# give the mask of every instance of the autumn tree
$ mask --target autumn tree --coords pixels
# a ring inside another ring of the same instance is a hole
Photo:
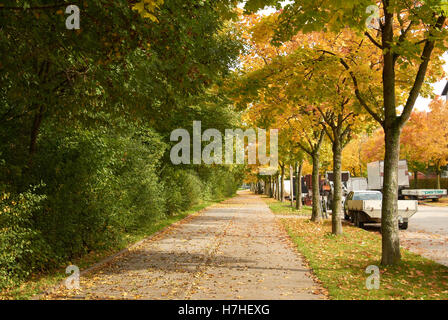
[[[419,2],[409,0],[401,1],[388,0],[376,1],[365,0],[361,1],[336,1],[328,0],[319,2],[308,0],[306,1],[295,1],[287,5],[280,16],[280,26],[277,31],[274,40],[278,42],[288,40],[300,31],[308,32],[317,30],[338,32],[348,27],[365,34],[365,39],[377,47],[381,55],[381,61],[363,61],[362,65],[374,63],[382,75],[382,100],[372,104],[369,98],[369,85],[358,79],[356,69],[361,65],[352,63],[343,56],[339,56],[341,63],[351,75],[353,88],[360,103],[371,116],[385,129],[385,159],[382,210],[382,265],[392,265],[398,263],[401,259],[398,231],[397,214],[398,184],[398,163],[401,131],[411,115],[416,100],[421,92],[428,90],[428,82],[433,82],[441,75],[440,56],[446,48],[447,27],[445,14],[446,0]],[[267,5],[280,5],[281,1],[268,0],[264,1],[250,0],[246,3],[246,9],[252,11]],[[368,7],[378,14],[379,19],[372,19],[375,15],[369,15]],[[434,72],[428,72],[431,60],[434,67]],[[368,31],[367,26],[372,26],[373,32]],[[399,114],[398,108],[400,105],[404,107]]]
[[[241,58],[242,63],[241,74],[236,80],[235,88],[236,94],[236,103],[250,112],[256,125],[267,128],[274,125],[282,131],[291,130],[295,133],[289,136],[302,151],[309,155],[313,163],[313,202],[312,221],[318,221],[321,217],[320,197],[319,186],[320,150],[324,140],[325,134],[321,126],[322,119],[319,113],[310,106],[313,102],[305,96],[306,87],[300,88],[298,92],[290,86],[286,85],[288,79],[294,80],[294,84],[303,79],[302,72],[302,65],[296,67],[295,62],[299,56],[303,55],[303,59],[313,59],[313,57],[307,57],[303,51],[296,51],[301,45],[299,40],[292,41],[278,48],[270,44],[273,33],[273,17],[262,18],[255,16],[248,16],[244,28],[244,33],[249,49],[248,53]],[[284,143],[280,148],[289,149]],[[286,163],[280,162],[281,169]]]
[[[303,79],[303,86],[306,90],[308,98],[320,115],[322,120],[321,125],[331,142],[333,158],[333,173],[334,179],[332,205],[332,234],[342,234],[342,226],[340,217],[342,212],[342,151],[355,133],[370,130],[371,122],[357,100],[350,87],[346,83],[350,81],[350,76],[333,55],[327,56],[325,52],[334,52],[338,51],[347,52],[360,50],[359,46],[350,44],[346,41],[338,41],[338,39],[344,39],[348,37],[331,34],[318,34],[313,37],[313,42],[309,49],[316,58],[305,64],[304,74],[310,75]],[[292,82],[292,86],[297,85]]]
[[[448,115],[448,103],[440,98],[432,101],[429,107],[430,111],[427,115],[427,125],[419,128],[423,128],[423,139],[420,140],[426,147],[425,154],[429,161],[429,163],[435,171],[437,175],[437,189],[441,187],[440,182],[442,167],[448,164],[448,121],[447,123]]]
[[[448,145],[447,141],[448,133],[448,128],[446,120],[448,116],[448,106],[446,101],[439,98],[432,101],[429,106],[430,112],[422,111],[412,113],[409,124],[403,131],[402,148],[409,157],[408,162],[418,169],[427,166],[431,167],[437,175],[437,183],[436,187],[440,189],[440,177],[443,166],[447,164],[448,158]]]
[[[342,156],[342,170],[349,171],[353,177],[364,177],[366,173],[366,163],[363,158],[364,152],[363,147],[369,136],[365,133],[360,133],[355,135],[354,135],[353,139],[347,144],[343,151]]]

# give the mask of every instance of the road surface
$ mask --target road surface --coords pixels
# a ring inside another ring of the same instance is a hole
[[[410,219],[408,231],[400,231],[400,238],[403,246],[409,250],[435,261],[448,266],[448,207],[434,207],[426,205],[419,205],[418,212]]]
[[[321,288],[312,280],[309,269],[304,266],[302,259],[289,237],[276,221],[275,217],[260,197],[243,190],[234,198],[214,206],[197,216],[191,218],[129,249],[128,253],[117,257],[105,265],[81,277],[80,291],[67,291],[63,285],[38,298],[46,299],[221,299],[324,299]]]
[[[424,231],[430,233],[438,234],[448,236],[448,207],[434,207],[427,205],[419,205],[417,213],[411,218],[411,222],[409,225],[409,231]]]

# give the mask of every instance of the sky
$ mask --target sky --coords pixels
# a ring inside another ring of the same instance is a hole
[[[415,107],[415,109],[422,111],[429,111],[429,110],[428,106],[431,101],[431,99],[426,99],[422,97],[419,97],[416,102]],[[433,93],[440,96],[447,82],[447,78],[445,76],[445,79],[436,83],[432,85],[434,89]],[[445,62],[444,69],[447,77],[448,73],[448,53],[444,53],[444,57]]]
[[[444,54],[444,59],[446,63],[445,62],[444,69],[446,74],[444,79],[443,80],[436,83],[432,84],[434,91],[433,89],[434,94],[440,96],[447,82],[448,76],[448,52]],[[432,99],[424,98],[420,96],[417,100],[414,108],[415,110],[424,111],[429,111],[429,105]],[[275,8],[267,8],[258,12],[259,14],[268,15],[273,13],[276,11]],[[242,7],[245,4],[241,4]]]

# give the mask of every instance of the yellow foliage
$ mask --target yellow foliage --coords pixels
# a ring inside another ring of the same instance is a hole
[[[150,20],[155,22],[158,21],[156,16],[154,14],[157,9],[163,4],[164,0],[141,0],[132,7],[132,9],[138,11],[141,16],[145,18],[149,18]]]

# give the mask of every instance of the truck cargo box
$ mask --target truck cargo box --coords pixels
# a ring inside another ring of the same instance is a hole
[[[368,178],[368,190],[382,190],[383,185],[384,173],[384,161],[377,161],[367,164]],[[398,164],[398,184],[399,188],[409,187],[409,176],[407,164],[407,160],[400,160]]]

